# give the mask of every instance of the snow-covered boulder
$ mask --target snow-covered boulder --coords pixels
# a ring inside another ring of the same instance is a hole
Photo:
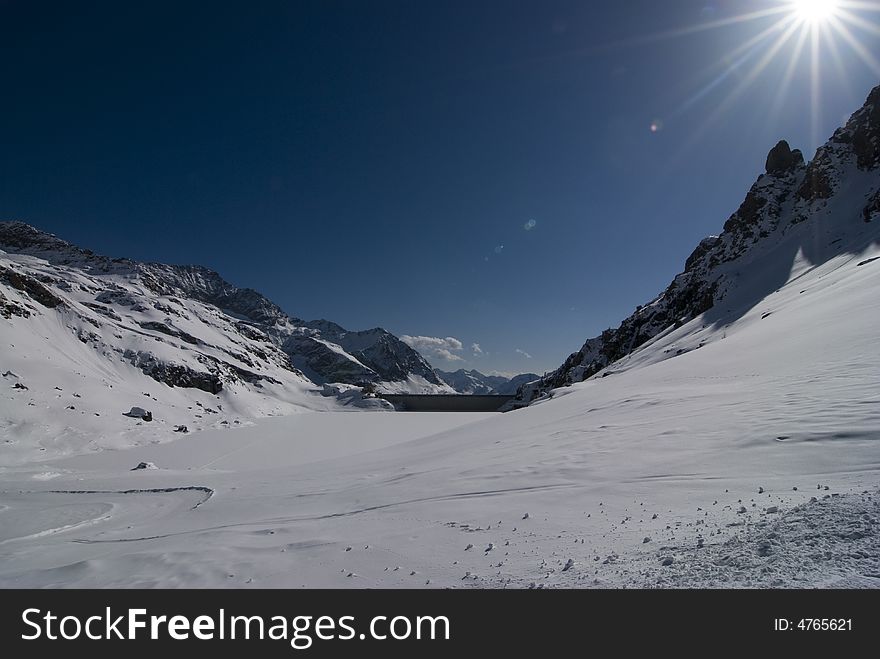
[[[139,419],[145,421],[152,421],[153,417],[152,412],[140,407],[135,406],[130,409],[131,410],[123,415],[126,416]]]

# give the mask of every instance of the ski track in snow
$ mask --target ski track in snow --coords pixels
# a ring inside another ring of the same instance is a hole
[[[122,495],[137,494],[160,494],[178,492],[188,492],[190,491],[203,493],[203,497],[191,509],[197,508],[206,502],[214,495],[214,491],[210,488],[202,486],[179,486],[177,487],[138,489],[118,490],[50,490],[46,493],[53,494],[84,495],[122,494]]]

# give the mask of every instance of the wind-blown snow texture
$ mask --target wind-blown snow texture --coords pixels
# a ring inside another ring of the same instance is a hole
[[[211,429],[173,441],[114,451],[72,450],[46,427],[38,454],[4,448],[0,479],[0,586],[424,587],[878,587],[880,581],[880,351],[876,348],[880,309],[880,222],[876,209],[879,149],[876,89],[867,105],[806,167],[785,145],[775,148],[768,168],[720,240],[706,242],[673,288],[649,306],[650,338],[628,350],[599,376],[548,391],[529,406],[504,414],[377,414],[318,412],[264,420],[236,430]],[[17,310],[55,301],[32,283],[21,283],[34,293],[14,299]],[[33,396],[9,374],[6,398]],[[33,352],[20,366],[63,354]],[[96,369],[87,353],[72,352],[70,359]],[[7,427],[6,442],[23,441]],[[100,422],[87,435],[100,439]],[[623,341],[632,329],[612,333]]]

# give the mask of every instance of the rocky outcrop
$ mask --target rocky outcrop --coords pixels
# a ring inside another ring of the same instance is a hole
[[[804,164],[804,157],[800,150],[791,150],[789,145],[786,140],[781,140],[777,144],[769,153],[766,160],[765,169],[766,173],[771,174],[779,174],[792,171],[798,167]]]
[[[851,145],[853,152],[856,156],[858,167],[863,170],[875,169],[880,163],[880,85],[872,90],[865,104],[844,127],[838,130],[831,139],[832,142]]]
[[[157,381],[172,387],[195,388],[213,394],[218,394],[223,388],[223,384],[219,376],[213,373],[198,372],[187,366],[162,361],[150,353],[129,350],[124,353],[124,358],[146,375]]]
[[[36,302],[47,308],[54,308],[62,304],[62,300],[54,294],[44,285],[35,278],[25,275],[8,268],[0,266],[0,282],[8,284],[12,287],[24,293]]]
[[[0,293],[0,317],[7,319],[9,319],[14,316],[25,318],[29,318],[31,314],[30,310],[21,304],[8,299],[1,291]]]
[[[197,338],[179,329],[171,327],[163,322],[155,321],[139,322],[140,327],[144,329],[158,332],[176,338],[193,345],[198,345],[202,342]]]

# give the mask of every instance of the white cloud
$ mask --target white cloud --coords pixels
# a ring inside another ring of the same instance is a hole
[[[471,347],[472,351],[475,356],[481,355],[485,354],[481,347],[479,343],[473,343]]]
[[[517,348],[515,352],[523,356],[527,359],[532,359],[532,355],[521,349]]]
[[[419,336],[401,335],[401,340],[408,345],[419,352],[428,357],[438,358],[449,361],[463,361],[462,357],[454,353],[461,351],[464,348],[462,342],[454,337],[447,337],[443,338],[437,337]]]
[[[433,353],[437,356],[448,361],[464,361],[461,357],[453,353],[446,349],[438,349]]]

